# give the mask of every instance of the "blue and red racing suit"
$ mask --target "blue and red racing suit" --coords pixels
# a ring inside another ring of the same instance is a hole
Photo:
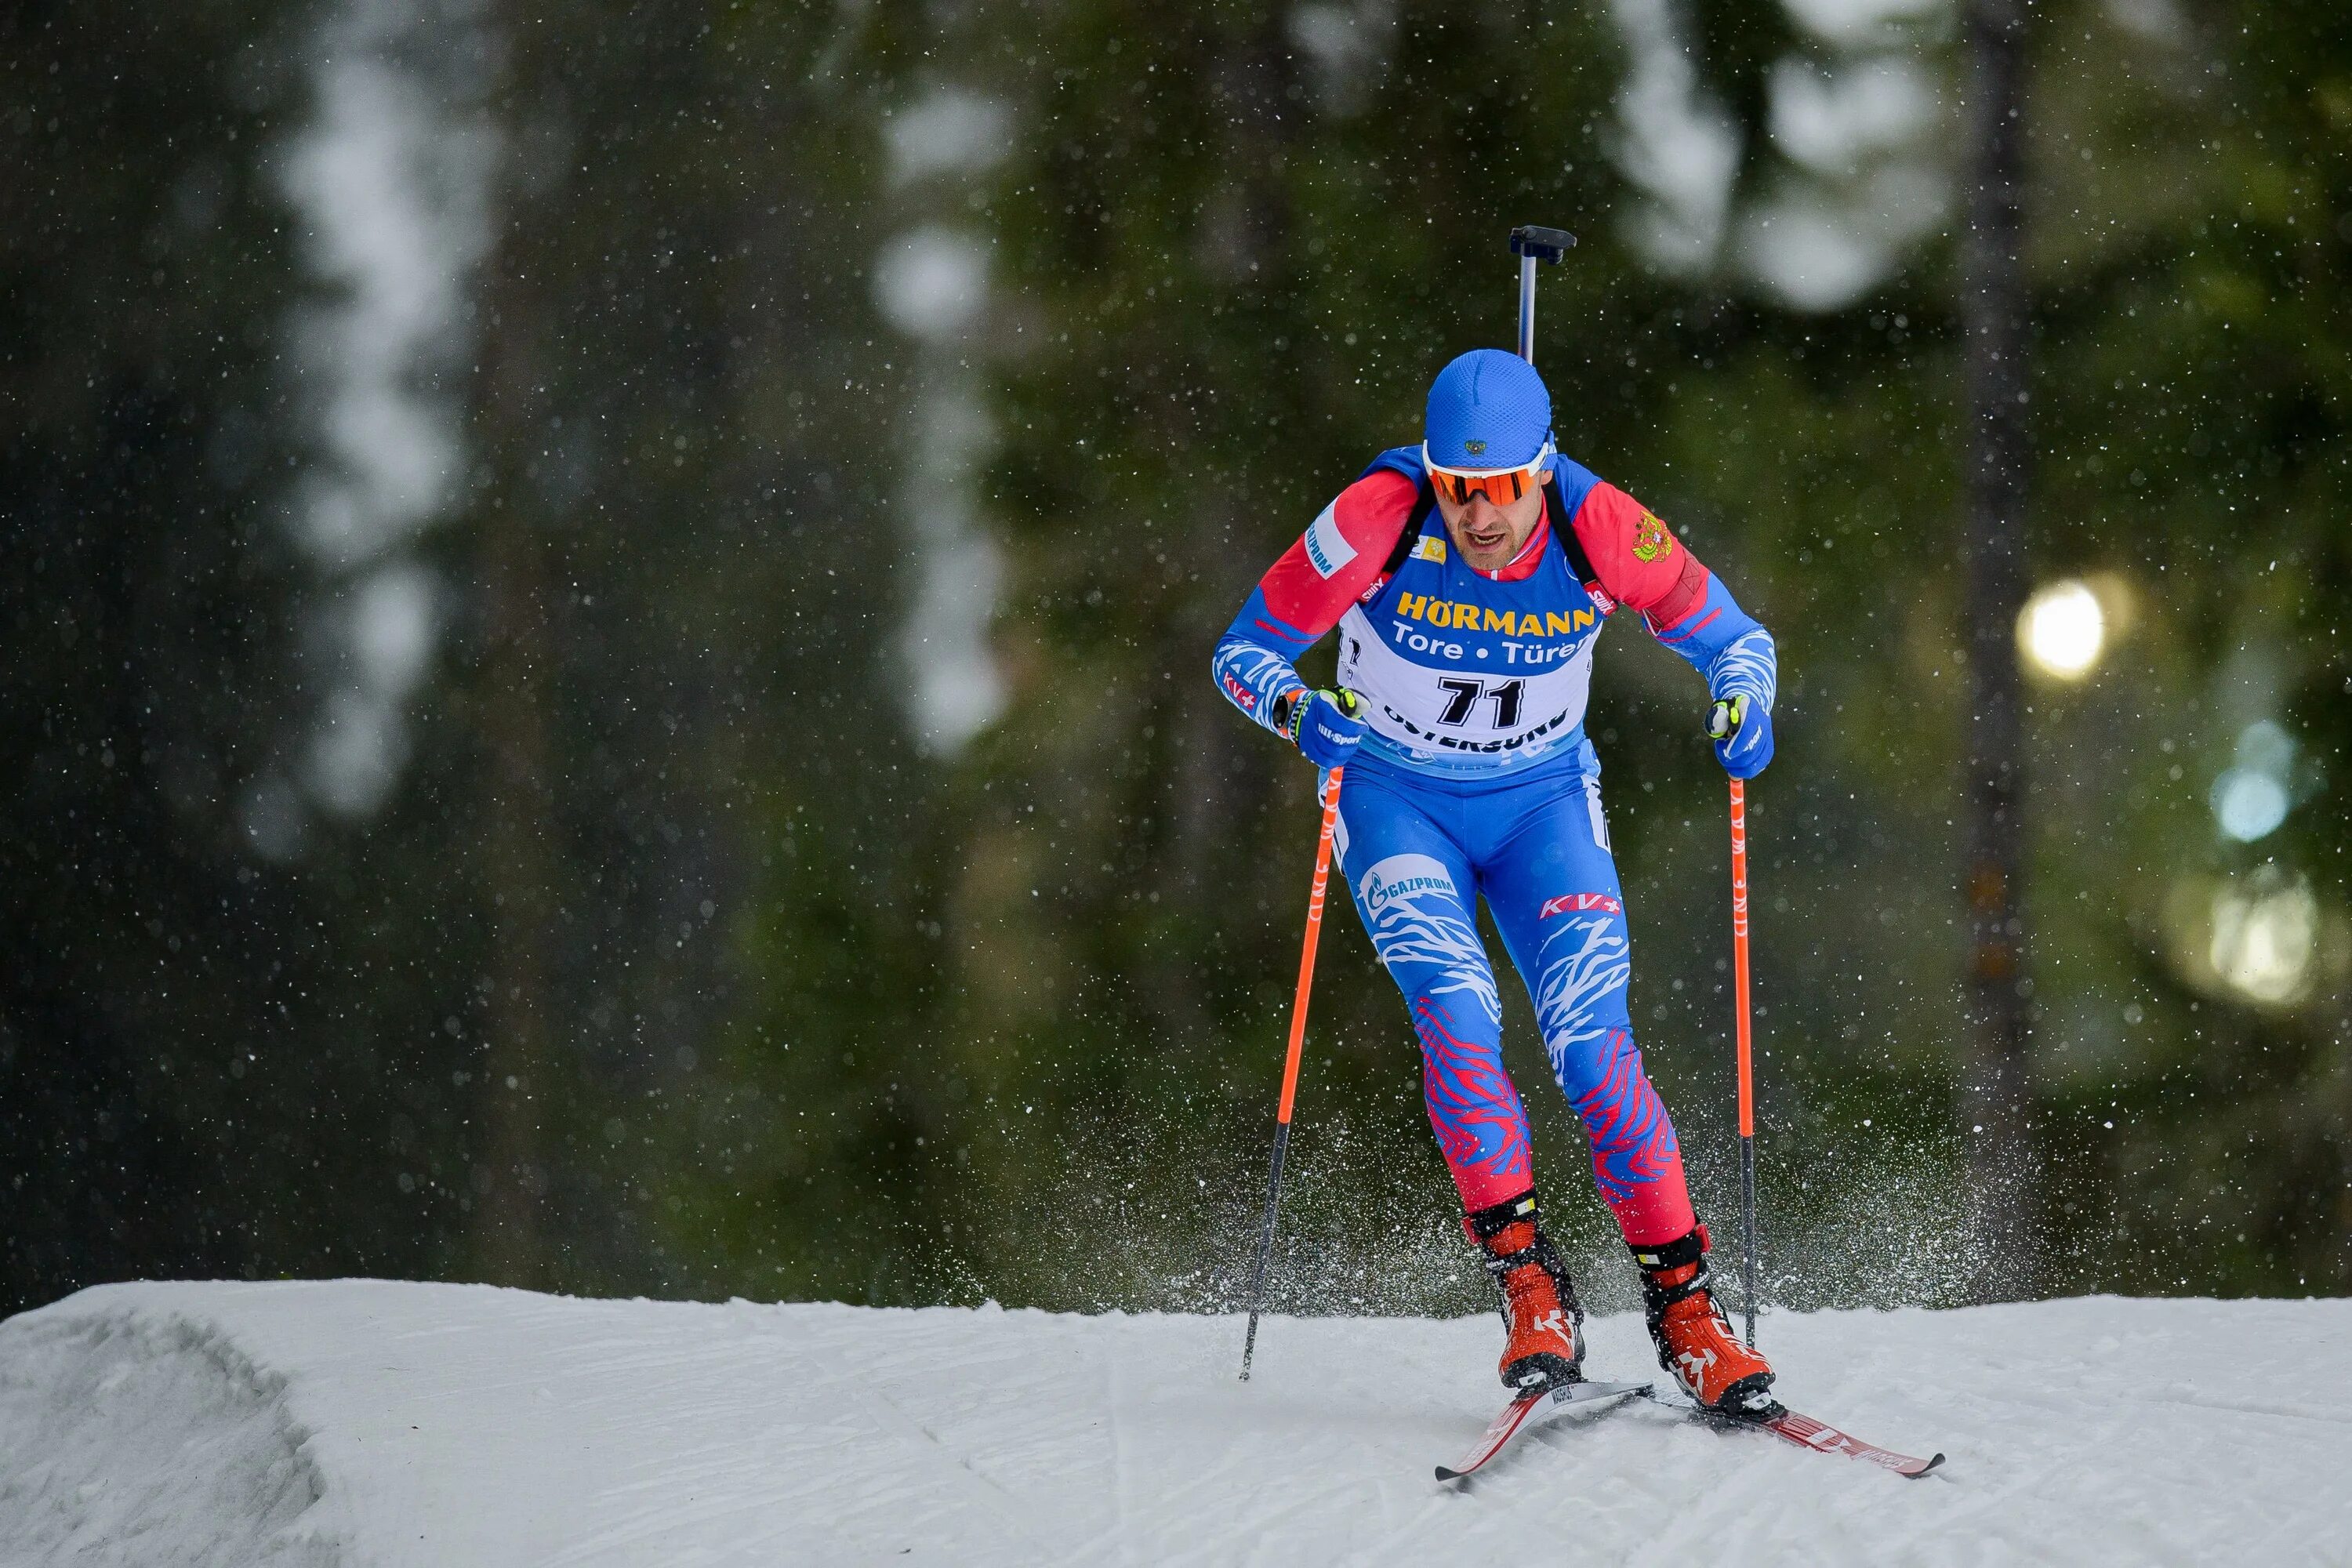
[[[1429,497],[1417,447],[1384,452],[1269,569],[1214,651],[1217,685],[1249,717],[1281,733],[1277,714],[1307,691],[1293,661],[1330,630],[1339,631],[1339,680],[1364,699],[1369,729],[1344,776],[1334,846],[1375,949],[1404,994],[1422,1046],[1426,1110],[1467,1212],[1513,1198],[1533,1186],[1527,1116],[1501,1060],[1496,980],[1475,926],[1474,898],[1483,894],[1533,1001],[1551,1068],[1588,1134],[1597,1183],[1631,1245],[1657,1245],[1688,1234],[1695,1223],[1673,1125],[1644,1070],[1629,1018],[1629,933],[1601,805],[1599,761],[1582,729],[1594,647],[1602,623],[1621,605],[1642,615],[1656,637],[1699,668],[1716,700],[1742,695],[1769,710],[1777,675],[1772,638],[1653,513],[1571,460],[1554,457],[1541,519],[1517,559],[1491,574],[1460,563]]]

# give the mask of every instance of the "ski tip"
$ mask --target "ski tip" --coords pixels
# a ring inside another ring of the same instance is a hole
[[[1916,1469],[1905,1472],[1906,1479],[1919,1479],[1937,1470],[1945,1462],[1946,1455],[1939,1450]]]
[[[1442,1483],[1466,1479],[1467,1472],[1457,1471],[1443,1465],[1434,1467],[1435,1479]]]

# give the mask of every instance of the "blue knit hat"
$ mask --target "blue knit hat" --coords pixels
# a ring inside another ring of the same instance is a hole
[[[1500,470],[1527,467],[1542,456],[1551,438],[1552,416],[1549,395],[1534,367],[1517,355],[1500,350],[1480,348],[1455,358],[1438,374],[1427,396],[1424,438],[1426,460],[1444,468]]]

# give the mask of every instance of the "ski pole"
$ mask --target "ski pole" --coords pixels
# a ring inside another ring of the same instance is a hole
[[[1735,992],[1743,1249],[1742,1268],[1747,1344],[1754,1348],[1757,1299],[1756,1190],[1754,1153],[1753,1087],[1749,994],[1748,899],[1743,780],[1729,781]]]
[[[1574,236],[1567,231],[1523,225],[1510,231],[1510,249],[1520,260],[1517,354],[1532,365],[1534,362],[1534,298],[1538,259],[1556,265],[1577,242]]]
[[[1277,1218],[1280,1188],[1301,1058],[1304,1031],[1326,898],[1338,804],[1343,768],[1335,767],[1326,775],[1321,804],[1321,820],[1276,1121],[1265,1213],[1255,1260],[1241,1379],[1249,1378],[1270,1253]]]

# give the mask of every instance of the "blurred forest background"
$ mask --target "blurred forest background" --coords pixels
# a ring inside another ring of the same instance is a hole
[[[1963,390],[1958,312],[1966,70],[1952,0],[1308,0],[1280,5],[636,0],[26,0],[0,17],[0,510],[7,658],[0,669],[0,1309],[122,1277],[385,1274],[608,1293],[1200,1308],[1228,1304],[1252,1243],[1314,836],[1313,774],[1220,700],[1207,652],[1255,576],[1378,448],[1412,439],[1435,367],[1513,332],[1512,223],[1570,226],[1584,243],[1542,281],[1538,337],[1566,449],[1664,514],[1780,637],[1780,761],[1752,790],[1764,1214],[1772,1297],[1791,1305],[1966,1299]],[[2029,584],[2055,588],[2058,665],[2025,687],[2032,1289],[2299,1294],[2352,1289],[2352,37],[2334,5],[2214,0],[2044,0],[2028,12],[2024,197],[2031,308]],[[1636,933],[1635,1017],[1719,1234],[1734,1222],[1725,796],[1689,671],[1625,625],[1601,655],[1592,718]],[[1281,1303],[1298,1310],[1480,1310],[1401,1005],[1344,907],[1324,944],[1285,1217]],[[1516,987],[1507,1046],[1572,1250],[1615,1250]],[[1591,1294],[1633,1301],[1620,1252]]]

